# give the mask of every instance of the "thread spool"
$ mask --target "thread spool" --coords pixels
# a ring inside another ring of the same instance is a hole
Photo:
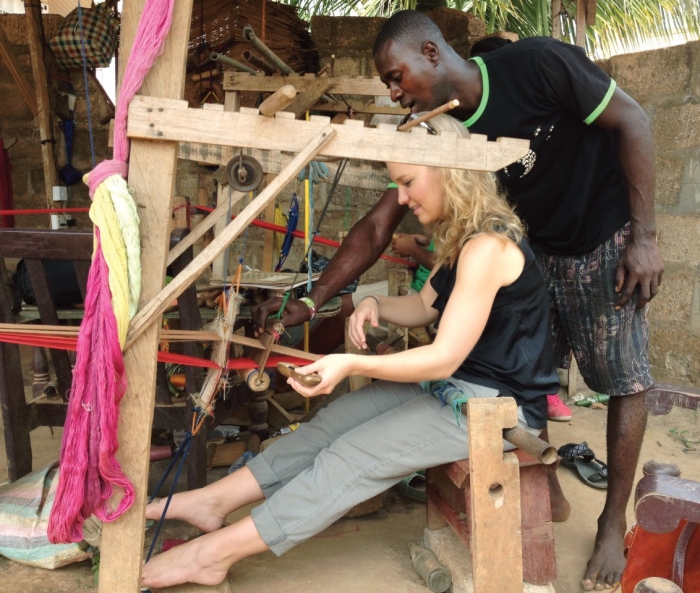
[[[414,543],[409,545],[409,550],[414,568],[424,580],[428,588],[435,593],[444,593],[450,586],[452,582],[451,575],[447,569],[443,567],[432,552]]]
[[[239,376],[243,379],[249,389],[254,392],[264,392],[270,387],[270,377],[264,372],[262,372],[258,369],[245,369],[238,371]]]

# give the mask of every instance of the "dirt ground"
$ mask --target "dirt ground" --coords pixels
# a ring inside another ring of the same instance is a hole
[[[259,593],[263,591],[334,593],[420,593],[429,591],[412,567],[407,551],[408,543],[421,540],[425,522],[425,508],[423,504],[411,501],[390,490],[384,496],[384,509],[375,515],[353,520],[341,520],[316,537],[279,558],[267,553],[243,561],[230,570],[231,590],[237,593]],[[559,474],[563,489],[573,507],[571,517],[565,522],[554,525],[555,541],[559,576],[554,586],[557,593],[579,593],[580,580],[593,547],[597,518],[604,505],[605,492],[585,486],[569,469],[561,468]],[[700,414],[673,410],[668,416],[650,417],[641,456],[642,462],[652,459],[673,461],[681,467],[683,477],[700,480]],[[78,591],[97,591],[89,561],[53,571],[31,568],[0,557],[0,591],[7,593],[74,593]],[[605,459],[606,411],[573,407],[573,420],[565,423],[550,423],[550,437],[555,445],[586,440],[599,457]],[[43,427],[33,431],[31,436],[35,470],[57,458],[62,430]],[[164,531],[165,538],[183,538],[197,535],[195,530],[178,522],[168,522]],[[0,447],[0,484],[8,479],[4,447]],[[152,463],[151,487],[163,471],[165,462]],[[30,359],[23,354],[25,376],[30,377]],[[245,515],[250,509],[243,509],[228,517],[232,521]],[[633,523],[633,509],[630,501],[627,514],[628,522]],[[223,474],[223,470],[210,471],[212,481]],[[196,588],[197,592],[212,591],[216,589]],[[637,478],[642,477],[639,463]]]

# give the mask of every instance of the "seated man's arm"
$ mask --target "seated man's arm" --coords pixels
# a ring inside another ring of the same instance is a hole
[[[319,308],[370,267],[384,251],[390,242],[393,233],[407,211],[407,207],[398,204],[397,188],[386,189],[383,196],[367,215],[355,224],[308,296],[314,303]],[[282,321],[285,326],[296,326],[310,319],[310,309],[302,302],[289,300],[286,305]],[[282,304],[282,299],[276,297],[253,308],[252,312],[256,334],[260,333],[266,325],[268,316],[278,311]]]

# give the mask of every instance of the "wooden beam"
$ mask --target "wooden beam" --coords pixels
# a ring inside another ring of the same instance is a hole
[[[389,115],[404,116],[410,111],[398,105],[394,106],[390,105],[363,104],[359,105],[356,104],[352,106],[358,114],[383,115]],[[338,104],[330,103],[317,103],[309,109],[315,111],[319,111],[327,113],[347,113],[348,107],[343,103]]]
[[[303,117],[307,110],[312,106],[318,102],[325,93],[332,85],[330,78],[325,74],[319,77],[314,76],[313,81],[306,85],[305,89],[297,95],[293,103],[284,109],[284,111],[294,113],[296,118]]]
[[[266,173],[277,174],[292,160],[293,156],[279,151],[246,148],[242,149],[218,145],[183,142],[179,144],[178,158],[216,165],[226,165],[230,159],[241,152],[258,160]],[[351,161],[347,164],[339,185],[365,189],[383,191],[386,187],[390,180],[385,166],[365,162]],[[338,166],[337,162],[326,162],[329,172],[328,183],[334,178]]]
[[[99,587],[99,593],[130,593],[139,591],[145,532],[145,510],[149,465],[148,455],[155,402],[156,356],[159,340],[159,324],[152,324],[125,354],[125,364],[128,381],[127,391],[120,405],[118,459],[124,471],[135,487],[135,503],[118,521],[103,525]],[[149,142],[132,140],[128,183],[133,190],[140,217],[142,288],[139,307],[143,307],[163,287],[169,242],[168,227],[175,187],[177,144],[170,142]],[[154,96],[180,99],[183,95],[192,4],[192,0],[175,2],[171,28],[161,54],[147,76],[140,92]],[[120,55],[129,57],[137,26],[147,0],[130,0],[125,3],[122,18]]]
[[[24,100],[28,105],[34,116],[38,115],[36,99],[36,90],[26,76],[9,41],[6,36],[1,26],[0,29],[0,56],[7,66],[13,79],[17,85]]]
[[[55,165],[55,144],[54,131],[51,124],[51,106],[48,87],[47,74],[45,67],[43,32],[41,7],[39,2],[27,2],[25,6],[25,14],[36,97],[36,104],[41,145],[45,190],[48,205],[52,205],[53,197],[53,186],[58,185],[58,177]]]
[[[170,265],[200,238],[213,226],[221,219],[226,217],[229,212],[229,203],[227,199],[226,202],[218,205],[216,209],[208,214],[191,232],[168,253],[166,262],[166,266]],[[231,202],[231,206],[235,205],[245,194],[241,192],[233,192]]]
[[[260,149],[299,152],[327,125],[327,119],[318,117],[308,122],[277,117],[267,118],[246,112],[207,112],[200,109],[182,109],[185,102],[142,97],[135,97],[129,109],[128,135],[133,138],[167,141],[242,146]],[[395,125],[381,124],[376,128],[365,127],[362,121],[348,120],[342,125],[330,124],[336,135],[321,149],[320,154],[324,156],[477,170],[496,171],[525,156],[528,152],[529,141],[520,139],[500,138],[495,142],[488,142],[485,136],[473,134],[470,138],[459,138],[456,134],[428,135],[425,128],[417,127],[408,132],[397,132]]]
[[[282,76],[256,76],[243,72],[224,72],[223,85],[224,91],[253,92],[274,92],[286,85],[293,85],[298,92],[304,92],[308,86],[313,84],[318,77],[314,74]],[[368,96],[391,96],[387,86],[377,77],[372,78],[358,77],[354,78],[348,77],[341,77],[337,78],[330,78],[331,86],[328,92],[334,94],[344,94]]]
[[[518,423],[516,403],[512,398],[500,397],[496,398],[471,398],[467,404],[467,425],[469,445],[469,458],[471,509],[471,550],[474,593],[523,593],[522,537],[521,530],[519,463],[515,453],[503,453],[503,429],[515,427]],[[507,567],[507,570],[494,570],[495,566]]]
[[[276,113],[285,109],[297,99],[296,90],[292,85],[285,85],[276,91],[262,102],[259,107],[260,114],[267,117],[273,117]]]
[[[303,167],[311,161],[336,134],[335,130],[330,126],[326,126],[290,163],[287,168],[230,223],[178,276],[143,307],[131,322],[125,350],[135,345],[142,334],[158,324],[153,323],[164,311],[202,272],[223,250],[227,248],[264,208],[267,203],[275,198],[288,182],[296,176]]]

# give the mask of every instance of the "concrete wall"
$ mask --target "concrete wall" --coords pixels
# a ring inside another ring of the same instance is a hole
[[[12,138],[18,141],[9,149],[14,195],[15,209],[47,208],[38,121],[24,101],[5,63],[0,59],[0,134],[7,146]],[[72,165],[84,173],[92,169],[87,111],[82,70],[66,71],[50,66],[50,88],[55,105],[67,101],[63,92],[71,92],[77,96],[74,113],[76,123]],[[0,15],[0,25],[5,33],[28,79],[33,82],[32,70],[25,19],[23,15]],[[111,113],[111,109],[94,84],[89,81],[96,162],[111,157],[111,150],[107,148],[108,124],[100,125],[100,121]],[[89,206],[87,187],[80,183],[70,187],[69,207]],[[18,227],[35,228],[46,228],[50,225],[48,215],[35,216],[16,216],[15,220]],[[58,118],[54,116],[57,161],[59,170],[65,163],[65,141],[58,125]],[[42,18],[46,37],[50,39],[63,21],[63,17],[56,15],[46,15]],[[91,228],[87,215],[77,215],[78,228]],[[49,55],[48,62],[52,63]]]
[[[700,385],[700,42],[692,42],[681,46],[614,57],[601,64],[613,77],[619,86],[639,102],[650,118],[656,147],[657,176],[656,189],[656,208],[659,243],[666,266],[660,293],[650,305],[651,341],[651,358],[657,379],[668,379],[678,383]]]

